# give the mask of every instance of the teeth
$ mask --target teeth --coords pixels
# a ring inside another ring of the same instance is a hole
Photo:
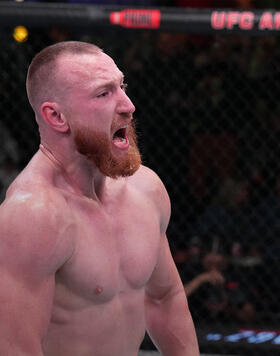
[[[128,126],[128,124],[127,124],[123,126],[122,125],[121,129],[127,128]]]

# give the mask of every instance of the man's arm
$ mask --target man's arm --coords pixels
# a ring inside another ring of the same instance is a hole
[[[0,224],[1,228],[0,237],[1,244],[0,255],[0,355],[19,356],[43,356],[41,344],[47,330],[51,315],[55,281],[55,273],[62,260],[62,245],[57,227],[57,220],[53,214],[48,211],[50,207],[46,201],[27,199],[25,201],[11,198],[4,202],[0,209]]]
[[[171,255],[166,237],[164,237],[161,248],[158,263],[146,289],[146,313],[147,329],[153,341],[164,356],[195,356],[199,355],[198,345],[193,323],[189,310],[186,297],[182,283]]]
[[[170,203],[169,198],[164,186],[158,177],[153,176],[153,183],[155,183],[154,200],[160,213],[160,224],[161,238],[159,252],[156,266],[150,279],[146,287],[145,308],[146,312],[147,330],[155,344],[164,356],[198,356],[199,354],[197,339],[191,315],[188,307],[186,295],[178,272],[171,254],[166,236],[166,230],[169,222],[170,214]]]

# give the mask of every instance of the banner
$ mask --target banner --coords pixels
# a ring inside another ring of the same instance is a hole
[[[127,30],[132,29],[144,29],[181,32],[196,33],[245,33],[255,35],[260,35],[267,32],[277,34],[280,32],[280,11],[270,10],[242,11],[218,9],[163,8],[129,8],[113,6],[101,6],[82,4],[50,3],[34,3],[0,2],[0,27],[6,27],[20,25],[35,27],[58,25],[56,24],[72,27],[86,27],[86,26],[123,28]]]

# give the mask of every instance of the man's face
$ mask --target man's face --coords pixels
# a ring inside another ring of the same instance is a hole
[[[141,163],[141,159],[139,151],[137,147],[136,136],[132,120],[132,116],[135,108],[125,92],[125,85],[123,82],[123,75],[119,70],[111,58],[102,52],[98,56],[88,55],[71,56],[63,62],[63,72],[67,74],[66,81],[67,103],[65,104],[66,114],[76,147],[77,151],[88,158],[104,175],[114,178],[132,175],[139,167]],[[68,67],[70,72],[65,71]]]

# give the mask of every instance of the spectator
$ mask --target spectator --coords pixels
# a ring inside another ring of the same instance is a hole
[[[197,265],[197,269],[192,268],[192,277],[189,273],[189,281],[184,283],[185,290],[193,316],[199,319],[207,317],[208,319],[231,320],[233,319],[244,322],[249,322],[255,319],[256,313],[254,304],[251,300],[251,293],[244,281],[240,280],[240,274],[234,274],[229,266],[229,260],[220,243],[220,239],[216,236],[213,240],[210,248],[205,250],[201,255],[201,263]],[[185,268],[188,269],[188,261]]]

